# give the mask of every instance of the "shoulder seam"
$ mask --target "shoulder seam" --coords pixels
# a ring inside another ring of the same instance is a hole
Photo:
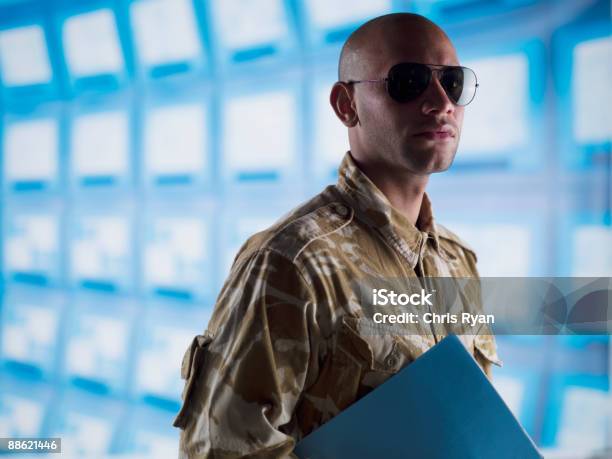
[[[297,259],[306,248],[314,241],[329,235],[339,230],[347,225],[353,221],[354,216],[354,212],[352,208],[348,207],[350,214],[349,218],[344,222],[340,225],[332,230],[325,233],[319,235],[307,241],[302,247],[296,254],[293,259],[293,261],[297,260]]]
[[[339,201],[333,201],[326,204],[322,205],[299,217],[285,224],[273,234],[262,244],[261,249],[268,248],[283,255],[289,259],[296,260],[309,244],[314,241],[333,233],[339,229],[345,226],[353,220],[353,209],[347,206],[350,212],[349,216],[344,217],[344,221],[340,224],[336,222],[330,230],[317,235],[315,230],[311,233],[312,237],[308,235],[304,236],[303,246],[298,245],[288,254],[284,253],[276,247],[275,241],[282,241],[286,236],[285,231],[291,231],[292,226],[297,224],[301,220],[305,220],[312,215],[325,209],[330,209],[339,204],[345,205]]]

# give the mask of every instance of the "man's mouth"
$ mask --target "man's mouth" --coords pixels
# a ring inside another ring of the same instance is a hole
[[[448,140],[454,138],[454,135],[452,131],[447,129],[441,129],[437,130],[431,130],[425,131],[415,134],[415,137],[421,138],[429,140]]]

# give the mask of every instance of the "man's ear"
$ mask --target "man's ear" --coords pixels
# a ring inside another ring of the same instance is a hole
[[[331,90],[330,97],[330,102],[337,116],[346,127],[354,127],[359,121],[357,113],[355,108],[352,89],[351,85],[343,82],[336,82]]]

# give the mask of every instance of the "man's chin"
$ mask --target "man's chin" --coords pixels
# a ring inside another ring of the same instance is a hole
[[[444,172],[450,168],[455,158],[455,153],[451,151],[421,150],[417,152],[413,151],[410,155],[409,160],[413,165],[412,170],[423,175],[428,175],[433,173]]]

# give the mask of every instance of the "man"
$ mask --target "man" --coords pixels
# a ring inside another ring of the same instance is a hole
[[[435,332],[407,335],[367,332],[369,318],[362,307],[360,285],[362,279],[416,279],[428,277],[477,277],[475,253],[456,236],[434,221],[425,188],[431,173],[447,170],[457,150],[465,105],[474,95],[476,83],[468,69],[461,69],[452,43],[440,28],[421,16],[403,13],[379,17],[358,28],[344,44],[339,65],[339,79],[329,96],[335,113],[348,129],[350,148],[340,167],[338,185],[331,186],[268,229],[251,237],[239,252],[217,302],[208,330],[195,338],[183,361],[182,375],[186,380],[183,406],[173,425],[181,428],[181,458],[285,457],[291,454],[295,443],[383,382],[443,338]],[[489,376],[491,363],[498,363],[494,341],[491,335],[469,336],[464,343]]]

